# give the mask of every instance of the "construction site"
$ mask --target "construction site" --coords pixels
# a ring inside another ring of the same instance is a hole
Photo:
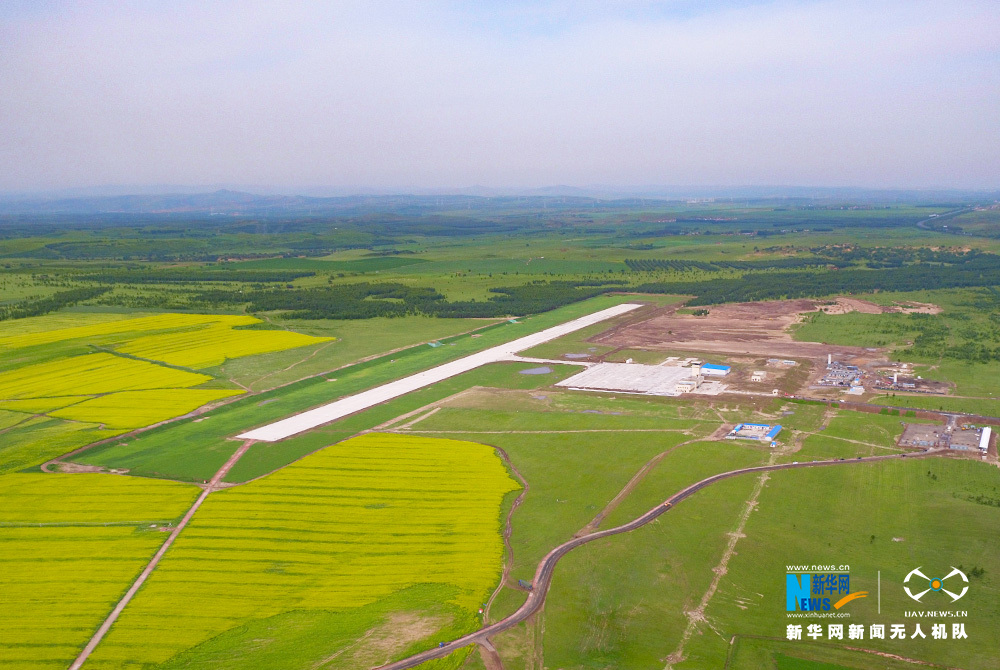
[[[752,440],[769,443],[771,447],[777,446],[775,439],[782,429],[781,425],[774,424],[750,423],[739,423],[726,435],[726,439],[739,439]]]
[[[979,427],[969,424],[958,424],[956,419],[953,415],[946,425],[932,424],[905,424],[904,430],[898,441],[899,447],[926,449],[930,448],[951,449],[962,451],[978,451],[983,454],[987,453],[992,433],[992,428],[988,426]]]

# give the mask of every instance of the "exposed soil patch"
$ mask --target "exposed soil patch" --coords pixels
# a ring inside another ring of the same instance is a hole
[[[708,307],[709,314],[704,316],[678,314],[676,307],[668,307],[646,321],[617,328],[596,337],[591,341],[610,346],[663,350],[678,350],[791,358],[807,358],[825,357],[832,347],[819,343],[793,341],[788,328],[800,320],[802,315],[822,308],[846,311],[875,310],[879,313],[894,310],[856,299],[840,299],[832,305],[813,300],[794,300],[723,304]],[[837,346],[836,351],[843,355],[861,355],[867,353],[864,348]]]
[[[362,668],[375,667],[389,662],[394,654],[414,643],[433,634],[448,623],[446,616],[427,616],[412,612],[399,612],[390,615],[381,624],[370,630],[354,644],[326,658],[312,666],[312,670],[331,670],[335,668]]]
[[[53,464],[55,467],[57,472],[64,473],[105,473],[109,470],[101,466],[91,465],[85,465],[67,462],[58,462]]]
[[[937,314],[943,311],[941,307],[930,303],[910,302],[895,303],[900,307],[892,311],[901,311],[907,313],[916,313]]]
[[[885,307],[860,299],[840,297],[836,299],[834,305],[823,305],[819,308],[830,314],[844,314],[852,312],[857,312],[865,314],[879,314],[891,311],[898,311],[898,309]]]

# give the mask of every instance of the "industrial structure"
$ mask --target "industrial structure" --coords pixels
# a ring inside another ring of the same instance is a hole
[[[962,451],[972,451],[977,450],[983,454],[987,451],[993,430],[989,426],[979,427],[969,424],[956,425],[954,416],[951,421],[945,426],[933,424],[904,424],[904,430],[897,444],[902,447],[919,448],[944,448]]]
[[[820,379],[818,383],[821,386],[844,387],[861,386],[862,382],[862,371],[858,366],[845,364],[828,357],[828,362],[825,373]]]
[[[705,376],[727,376],[731,370],[730,366],[705,363],[700,366],[700,373]]]
[[[753,423],[739,423],[726,435],[726,439],[742,439],[769,442],[772,447],[776,446],[775,438],[782,429],[782,425],[776,425]]]

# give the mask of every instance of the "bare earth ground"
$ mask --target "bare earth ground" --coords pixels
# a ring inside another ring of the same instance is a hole
[[[409,645],[432,634],[447,623],[446,617],[428,616],[413,612],[400,612],[392,614],[381,624],[371,629],[353,644],[320,661],[312,666],[311,670],[333,670],[337,668],[352,668],[373,667],[389,662],[394,654]]]
[[[827,344],[794,341],[788,331],[790,326],[798,322],[803,314],[825,308],[829,312],[836,309],[838,313],[857,311],[876,313],[899,311],[899,307],[883,307],[860,299],[839,298],[835,304],[825,305],[817,301],[805,299],[717,305],[708,307],[709,313],[706,317],[677,313],[677,306],[664,308],[645,321],[612,329],[592,339],[593,342],[616,347],[707,352],[793,358],[809,358],[824,357],[832,350]],[[867,353],[864,348],[837,346],[835,354],[861,356]]]

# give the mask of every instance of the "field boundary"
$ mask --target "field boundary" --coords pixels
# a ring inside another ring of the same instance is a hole
[[[246,452],[254,442],[248,440],[238,449],[216,473],[180,521],[150,560],[142,571],[105,619],[69,668],[69,670],[79,670],[104,638],[124,610],[159,564],[163,557],[210,494],[216,490],[222,480],[232,467]]]

